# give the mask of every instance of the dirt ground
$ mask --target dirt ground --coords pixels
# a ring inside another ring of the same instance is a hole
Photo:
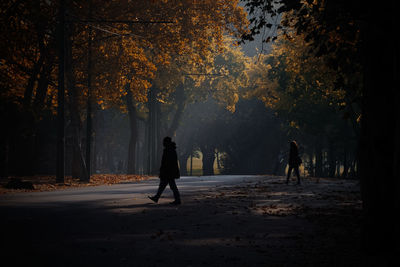
[[[20,207],[16,208],[0,207],[1,217],[0,225],[2,240],[1,259],[10,263],[2,266],[362,266],[360,250],[361,214],[361,205],[358,181],[334,179],[306,179],[300,187],[293,182],[286,186],[283,177],[261,176],[254,180],[228,186],[213,187],[206,191],[192,192],[182,192],[183,204],[179,206],[170,206],[171,194],[168,188],[159,204],[154,204],[145,198],[127,198],[122,201],[111,201],[101,205],[94,203],[77,204],[59,207],[37,208]]]

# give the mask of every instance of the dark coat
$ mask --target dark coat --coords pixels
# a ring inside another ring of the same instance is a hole
[[[174,143],[170,143],[165,147],[163,152],[160,170],[160,173],[159,178],[163,180],[177,179],[180,178],[180,173],[178,165],[177,156],[175,145]]]
[[[289,166],[294,167],[298,167],[302,162],[301,158],[300,158],[298,153],[298,149],[297,145],[292,145],[290,146],[289,159]]]

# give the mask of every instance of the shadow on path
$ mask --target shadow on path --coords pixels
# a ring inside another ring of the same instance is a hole
[[[139,197],[105,200],[99,205],[97,200],[76,202],[55,207],[24,207],[0,206],[2,218],[0,223],[3,260],[9,259],[12,266],[22,265],[29,266],[293,266],[356,266],[360,262],[359,247],[359,231],[360,207],[358,187],[354,182],[322,180],[320,184],[306,183],[301,187],[282,185],[278,176],[268,178],[200,191],[195,194],[182,191],[184,204],[180,206],[171,206],[168,191],[165,198],[160,200],[160,204],[153,204],[143,196]]]

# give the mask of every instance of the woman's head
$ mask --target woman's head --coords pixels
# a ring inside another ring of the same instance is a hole
[[[163,142],[163,144],[165,147],[169,145],[170,143],[171,145],[172,139],[171,138],[167,136],[168,137],[164,137]]]

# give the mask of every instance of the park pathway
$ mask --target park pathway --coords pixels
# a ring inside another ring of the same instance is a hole
[[[359,265],[359,241],[361,205],[357,181],[348,180],[322,179],[318,183],[314,180],[305,180],[301,186],[284,184],[284,178],[273,176],[235,176],[182,177],[177,183],[182,195],[183,204],[179,206],[168,205],[174,199],[168,187],[157,205],[146,199],[157,190],[158,179],[107,186],[88,187],[58,191],[9,194],[0,196],[0,225],[2,261],[8,261],[7,266],[355,266]]]
[[[92,187],[85,187],[69,189],[57,191],[20,193],[0,195],[0,206],[32,206],[36,207],[63,206],[73,204],[91,203],[101,205],[106,202],[111,201],[122,201],[134,198],[139,202],[143,201],[147,202],[148,200],[146,196],[150,194],[154,194],[158,185],[158,177],[153,179],[137,182],[131,182],[120,184],[108,185]],[[183,177],[176,181],[183,194],[189,194],[218,186],[236,184],[247,180],[251,181],[256,179],[260,176],[220,175],[222,176]],[[165,193],[168,195],[168,188]]]

